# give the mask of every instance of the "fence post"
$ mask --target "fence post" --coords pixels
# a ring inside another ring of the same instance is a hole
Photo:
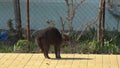
[[[106,5],[105,0],[103,0],[102,4],[103,2],[103,10],[102,19],[103,17],[102,21],[103,19],[102,24],[102,46],[104,46],[104,38],[105,26],[105,3]]]
[[[29,9],[29,0],[26,0],[26,18],[27,30],[27,34],[28,46],[29,51],[30,49],[30,22]]]

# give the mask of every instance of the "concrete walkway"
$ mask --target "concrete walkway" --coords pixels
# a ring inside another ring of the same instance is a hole
[[[55,59],[54,54],[50,54],[48,55],[52,58],[50,59],[45,59],[43,55],[44,54],[35,54],[19,53],[0,53],[0,68],[120,68],[120,55],[105,55],[99,54],[101,55],[97,54],[61,54],[62,59]]]

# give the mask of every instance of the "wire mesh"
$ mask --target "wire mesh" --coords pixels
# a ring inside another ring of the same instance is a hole
[[[49,26],[46,22],[48,20],[52,20],[54,21],[57,28],[61,29],[60,19],[59,18],[60,16],[63,17],[64,20],[67,15],[67,7],[64,0],[49,0],[51,1],[47,0],[30,0],[30,17],[31,29],[36,29],[45,28]],[[98,15],[99,5],[99,0],[85,0],[85,2],[77,9],[73,23],[74,28],[78,27],[81,31],[84,28],[85,24],[91,22],[89,21],[95,20]],[[13,0],[7,0],[3,1],[1,0],[0,3],[0,17],[1,15],[0,20],[0,29],[8,29],[7,24],[6,24],[9,19],[12,19],[15,25],[14,18],[15,20],[14,15],[14,5]],[[114,29],[118,29],[116,27],[119,19],[118,19],[111,14],[108,10],[108,7],[106,7],[106,29],[111,30],[114,28]],[[26,28],[26,4],[24,0],[20,0],[21,15],[22,21],[22,27],[25,28]],[[67,24],[66,26],[66,30],[68,28]]]
[[[64,21],[67,15],[67,10],[68,12],[67,7],[65,1],[66,0],[30,0],[30,29],[33,30],[39,30],[45,28],[49,26],[52,26],[46,23],[47,20],[51,20],[54,21],[55,25],[55,27],[56,27],[61,30],[62,27],[60,21],[60,15]],[[92,22],[92,21],[96,21],[96,19],[98,16],[99,6],[100,0],[85,0],[78,8],[76,11],[74,20],[73,21],[72,26],[73,24],[73,29],[76,30],[81,31],[85,28],[86,24],[88,24]],[[0,31],[4,30],[8,30],[9,29],[7,23],[9,19],[12,19],[14,29],[16,25],[15,23],[14,10],[14,4],[13,0],[0,0]],[[112,30],[116,30],[120,31],[120,16],[118,17],[115,16],[109,11],[108,0],[106,0],[106,29],[112,31]],[[26,4],[25,0],[20,0],[21,17],[22,21],[22,28],[25,29],[26,29]],[[113,4],[114,3],[117,3],[119,5],[120,5],[120,4],[119,0],[114,0]],[[68,29],[69,27],[67,22],[64,29]],[[117,11],[120,15],[120,12],[119,8],[120,8],[118,5],[117,10]],[[97,21],[96,24],[95,24],[90,27],[97,27]],[[82,0],[76,0],[78,2]]]

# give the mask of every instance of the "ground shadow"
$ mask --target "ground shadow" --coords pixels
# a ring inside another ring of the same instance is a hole
[[[93,60],[93,58],[60,58],[62,59],[51,58],[51,60]]]

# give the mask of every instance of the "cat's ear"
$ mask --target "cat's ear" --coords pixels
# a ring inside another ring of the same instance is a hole
[[[68,41],[70,38],[70,33],[68,31],[66,34],[65,32],[62,36],[62,37],[64,41]]]

